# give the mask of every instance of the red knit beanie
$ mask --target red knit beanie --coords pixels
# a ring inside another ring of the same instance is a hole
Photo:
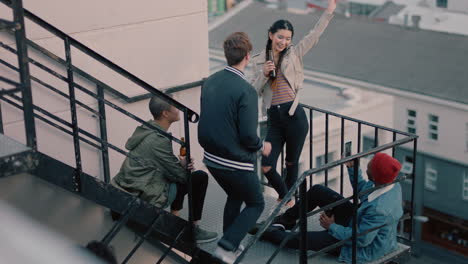
[[[394,181],[398,174],[401,168],[401,164],[397,160],[390,156],[384,153],[376,153],[371,161],[370,169],[375,183],[382,184],[390,183]]]

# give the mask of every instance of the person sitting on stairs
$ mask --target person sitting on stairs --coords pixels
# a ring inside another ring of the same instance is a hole
[[[400,183],[394,183],[360,197],[360,204],[357,212],[358,226],[357,234],[366,233],[357,237],[357,263],[365,263],[374,261],[393,251],[398,248],[397,238],[397,225],[403,213],[402,206],[402,195]],[[326,230],[322,231],[307,231],[307,246],[309,250],[317,251],[352,237],[352,222],[354,207],[352,203],[348,201],[333,208],[330,213],[321,213],[320,218],[320,225]],[[363,178],[359,168],[358,175],[358,193],[380,185],[392,183],[401,169],[401,164],[395,159],[385,153],[377,153],[368,164],[367,169],[368,181]],[[285,246],[289,248],[299,249],[300,239],[299,232],[285,232],[294,228],[299,217],[299,203],[274,219],[273,223],[260,238],[279,245],[285,238],[290,237]],[[317,207],[322,207],[342,199],[342,196],[329,188],[321,185],[314,185],[307,193],[307,209],[309,213]],[[352,240],[348,240],[343,245],[328,252],[334,255],[339,255],[339,261],[348,263],[352,263]],[[352,162],[346,163],[351,184],[355,176]],[[379,228],[371,232],[365,233],[368,229]],[[259,223],[256,228],[249,233],[254,233],[258,230]]]
[[[201,219],[208,182],[208,174],[202,170],[194,171],[192,159],[188,165],[185,157],[176,157],[173,152],[171,140],[159,132],[141,124],[127,141],[125,146],[129,151],[130,157],[126,157],[117,175],[113,178],[112,183],[119,188],[134,194],[139,195],[141,199],[159,208],[171,207],[171,213],[177,216],[183,207],[184,198],[188,191],[187,173],[185,169],[186,165],[192,171],[191,176],[193,199],[193,211],[195,228],[194,233],[196,243],[203,243],[210,242],[217,239],[217,233],[201,229],[198,224]],[[147,122],[164,131],[168,130],[172,123],[180,120],[179,110],[161,98],[152,97],[149,103],[149,109],[154,119]],[[136,156],[138,160],[131,158]]]

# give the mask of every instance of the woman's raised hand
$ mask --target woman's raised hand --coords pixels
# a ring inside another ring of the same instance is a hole
[[[269,73],[276,68],[275,67],[275,66],[273,62],[271,61],[266,61],[264,64],[263,69],[263,73],[265,77],[269,77]]]
[[[336,8],[336,0],[328,0],[328,6],[326,10],[328,13],[332,14]]]

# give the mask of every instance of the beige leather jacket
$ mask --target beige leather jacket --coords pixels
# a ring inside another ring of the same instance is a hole
[[[289,115],[293,116],[299,102],[299,92],[302,88],[304,79],[303,66],[303,56],[315,45],[333,17],[333,15],[326,12],[324,12],[314,28],[295,46],[291,45],[284,56],[281,66],[281,70],[289,83],[296,94],[294,102],[289,111]],[[268,82],[268,78],[263,75],[263,65],[265,62],[265,50],[256,55],[254,55],[252,60],[253,76],[251,83],[263,99],[263,110],[270,108],[272,97],[272,91]]]

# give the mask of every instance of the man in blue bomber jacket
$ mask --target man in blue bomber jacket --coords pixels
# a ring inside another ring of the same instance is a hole
[[[264,155],[268,155],[271,150],[271,144],[267,142],[263,144],[261,139],[257,136],[258,116],[258,100],[257,93],[245,78],[243,71],[249,62],[252,46],[247,35],[242,32],[236,32],[227,37],[223,44],[225,56],[229,66],[209,77],[202,85],[200,121],[198,127],[198,139],[204,150],[204,162],[211,174],[227,194],[227,199],[224,210],[223,223],[223,237],[219,240],[217,248],[214,253],[217,258],[227,263],[233,263],[242,250],[240,243],[247,233],[254,225],[264,209],[264,200],[261,192],[259,180],[255,173],[256,155],[257,151],[262,150]],[[241,211],[241,204],[245,202],[245,208]]]
[[[398,245],[396,239],[398,222],[403,213],[402,206],[402,195],[400,183],[395,183],[364,195],[360,197],[360,203],[357,214],[358,228],[357,233],[366,233],[357,238],[357,263],[367,263],[376,260],[397,249]],[[321,231],[307,232],[307,245],[310,250],[317,251],[343,240],[349,239],[341,246],[329,253],[339,255],[338,260],[347,263],[352,263],[352,227],[353,205],[350,201],[333,208],[329,214],[323,212],[320,216],[320,225],[327,230]],[[367,173],[369,181],[364,180],[360,168],[358,175],[358,193],[379,185],[392,183],[401,169],[401,164],[395,159],[385,153],[377,153],[368,164]],[[299,249],[299,234],[286,232],[294,227],[299,216],[299,206],[295,205],[283,214],[275,218],[274,222],[261,237],[278,245],[288,235],[292,235],[291,239],[286,243],[286,247]],[[341,195],[323,185],[314,185],[307,193],[307,211],[313,211],[317,206],[322,207],[326,205],[344,199]],[[353,182],[354,176],[353,162],[346,163],[351,184]],[[367,233],[371,228],[379,228]]]

